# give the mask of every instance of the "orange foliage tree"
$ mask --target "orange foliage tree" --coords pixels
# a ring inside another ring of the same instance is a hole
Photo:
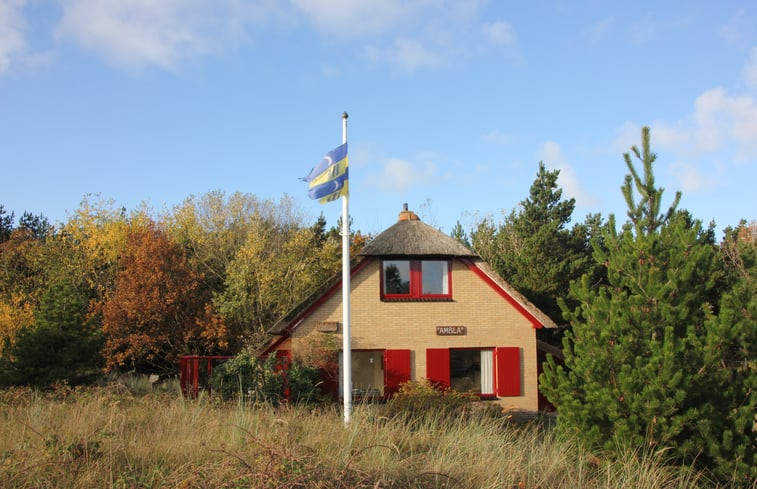
[[[178,369],[178,357],[185,354],[218,354],[227,347],[227,331],[223,321],[214,311],[208,300],[210,295],[201,285],[201,278],[189,265],[182,249],[151,221],[137,223],[129,229],[126,238],[126,248],[119,260],[114,289],[108,294],[102,308],[103,328],[106,338],[103,352],[106,362],[106,370],[132,370],[140,372],[172,373]]]

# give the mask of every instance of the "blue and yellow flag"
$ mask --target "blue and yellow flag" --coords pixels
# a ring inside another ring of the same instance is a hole
[[[348,196],[348,168],[347,143],[345,143],[329,152],[311,171],[305,179],[309,184],[309,197],[322,203],[330,202],[344,196]]]

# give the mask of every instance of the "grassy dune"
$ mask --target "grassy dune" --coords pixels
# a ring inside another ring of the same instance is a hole
[[[193,401],[184,400],[176,391],[146,393],[149,389],[113,385],[103,388],[75,391],[64,388],[45,395],[24,389],[0,391],[0,488],[476,488],[688,488],[716,487],[699,473],[663,465],[660,460],[631,451],[621,461],[611,463],[584,452],[572,443],[558,440],[543,423],[513,423],[505,417],[475,416],[446,420],[432,417],[413,423],[382,417],[379,406],[357,406],[351,425],[345,429],[339,408],[272,408],[217,401],[208,397]]]

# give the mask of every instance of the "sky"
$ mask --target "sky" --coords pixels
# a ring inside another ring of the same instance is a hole
[[[342,209],[338,202],[322,205],[307,198],[307,185],[301,181],[326,153],[342,143],[342,112],[349,113],[350,211],[354,230],[375,234],[395,223],[404,202],[426,222],[448,233],[458,220],[467,229],[486,216],[498,221],[526,199],[540,162],[557,171],[564,197],[576,199],[573,223],[594,212],[625,221],[626,206],[620,188],[628,172],[622,155],[640,142],[641,126],[651,126],[651,148],[658,156],[654,169],[657,185],[665,188],[664,208],[682,191],[681,207],[706,223],[714,220],[719,230],[757,217],[757,8],[754,1],[662,1],[612,2],[594,0],[526,2],[463,0],[0,0],[0,203],[8,212],[43,214],[52,222],[65,222],[88,194],[131,210],[146,204],[157,214],[210,191],[241,192],[276,201],[290,195],[311,220],[323,213],[330,225],[337,224]]]

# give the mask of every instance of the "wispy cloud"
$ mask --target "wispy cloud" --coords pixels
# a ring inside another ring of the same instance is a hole
[[[455,0],[387,0],[380,2],[369,0],[293,0],[293,4],[299,13],[318,31],[330,37],[354,39],[367,62],[388,66],[395,71],[408,72],[440,68],[449,65],[459,58],[478,54],[487,48],[506,47],[515,61],[519,60],[517,49],[517,34],[515,28],[504,19],[482,24],[477,30],[475,25],[481,10],[481,1],[460,2]]]
[[[0,2],[0,73],[8,71],[18,60],[24,56],[27,50],[27,44],[24,35],[25,22],[23,15],[23,10],[26,0],[4,0]]]
[[[389,158],[384,162],[382,171],[377,174],[369,175],[366,180],[369,184],[377,186],[383,191],[396,194],[403,194],[413,187],[428,185],[437,179],[437,166],[432,162],[428,161],[418,164],[412,163],[406,160],[395,158]]]
[[[98,52],[108,63],[133,69],[148,66],[155,66],[169,70],[175,70],[185,61],[192,58],[222,51],[227,44],[237,41],[245,36],[245,23],[267,16],[268,8],[242,4],[229,0],[164,0],[160,1],[140,0],[72,0],[63,4],[63,15],[56,32],[58,40],[75,42],[84,49]]]
[[[699,167],[695,165],[683,163],[674,163],[669,166],[668,172],[678,181],[680,190],[686,193],[696,193],[708,190],[715,187],[715,179],[704,175]]]
[[[741,45],[752,40],[757,29],[754,17],[750,16],[746,11],[742,10],[732,16],[727,23],[722,26],[718,29],[718,34],[723,38],[732,44],[737,45]]]
[[[402,72],[433,69],[446,66],[460,58],[480,54],[487,48],[500,46],[517,53],[517,35],[514,27],[505,20],[498,20],[477,28],[482,10],[480,1],[432,0],[293,0],[286,2],[271,0],[242,1],[230,0],[59,0],[62,14],[55,27],[54,38],[59,43],[73,43],[83,50],[93,52],[113,66],[134,70],[153,68],[176,71],[191,60],[215,55],[264,35],[263,29],[284,25],[288,28],[315,29],[326,43],[334,39],[349,39],[366,60]],[[28,0],[0,0],[0,74],[26,52],[24,6]]]
[[[444,58],[439,52],[432,49],[425,45],[420,40],[408,38],[397,38],[391,45],[384,47],[379,47],[371,45],[365,47],[363,54],[370,61],[374,63],[386,63],[398,70],[410,72],[427,68],[436,68],[440,66],[444,63]]]
[[[330,36],[345,38],[372,36],[403,29],[413,23],[420,21],[425,9],[434,5],[427,0],[385,0],[378,2],[371,0],[292,0],[293,5],[317,30]]]
[[[608,33],[615,22],[614,17],[607,17],[597,22],[587,31],[583,34],[587,37],[593,42],[597,42],[605,38]]]
[[[744,67],[743,74],[745,82],[749,88],[757,88],[757,46],[750,49],[750,54],[748,58]]]
[[[481,140],[488,144],[500,145],[504,145],[508,144],[512,141],[512,137],[508,134],[496,129],[482,135],[481,136]]]
[[[517,42],[517,35],[515,30],[511,24],[505,21],[499,20],[495,22],[482,24],[482,30],[486,38],[493,44],[501,46],[514,46]]]
[[[558,184],[564,191],[566,197],[575,199],[577,207],[587,208],[595,205],[597,199],[583,190],[572,166],[563,154],[560,145],[553,141],[546,141],[536,152],[537,158],[543,162],[549,168],[559,170]]]
[[[648,19],[643,21],[637,21],[632,23],[629,28],[629,32],[632,42],[639,44],[645,43],[653,39],[656,35],[658,31],[658,26],[655,21]]]

